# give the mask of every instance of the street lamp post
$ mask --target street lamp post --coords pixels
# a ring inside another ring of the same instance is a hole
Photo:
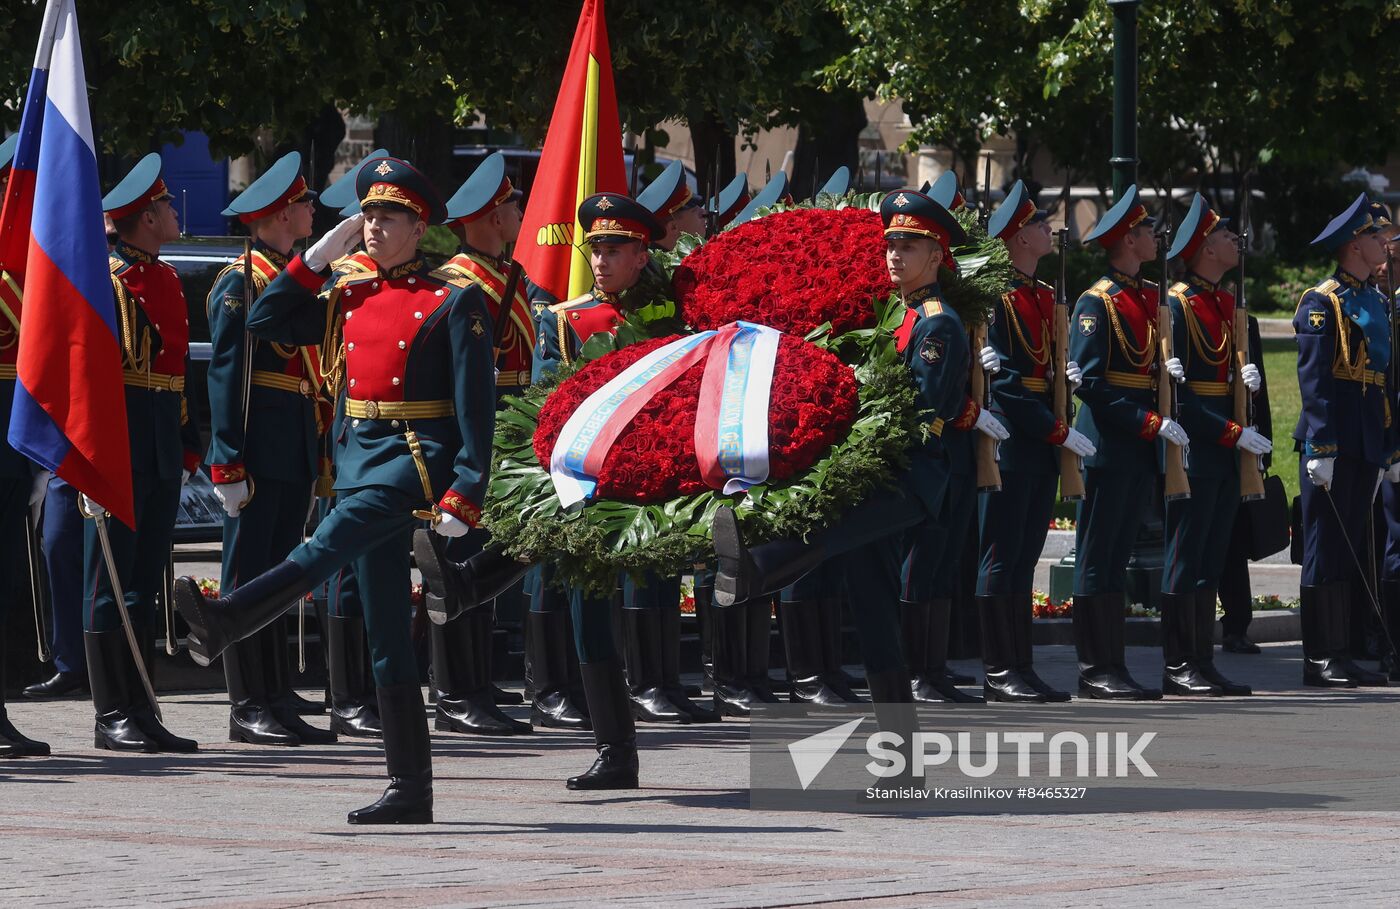
[[[1113,148],[1110,162],[1113,172],[1113,188],[1115,199],[1120,198],[1129,186],[1137,182],[1137,105],[1138,83],[1138,39],[1137,32],[1138,10],[1141,0],[1107,0],[1113,15],[1113,63],[1114,71],[1113,94]]]

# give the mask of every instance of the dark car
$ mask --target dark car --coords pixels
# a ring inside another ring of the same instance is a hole
[[[206,446],[210,435],[210,414],[207,385],[208,366],[211,355],[210,333],[205,305],[207,296],[220,271],[242,254],[244,240],[236,237],[184,237],[161,248],[161,258],[176,269],[180,277],[189,312],[191,365],[186,380],[186,397],[190,415],[197,423],[202,445]],[[175,530],[175,542],[219,542],[222,536],[224,511],[209,479],[206,466],[191,479],[182,492],[181,505]]]

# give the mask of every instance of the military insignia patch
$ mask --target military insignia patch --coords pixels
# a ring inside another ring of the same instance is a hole
[[[1080,333],[1086,337],[1094,334],[1097,327],[1097,315],[1084,315],[1079,318],[1078,322]]]
[[[236,313],[240,309],[243,303],[242,297],[237,295],[228,295],[223,298],[223,305],[228,311]]]
[[[393,171],[393,168],[388,161],[382,161],[374,171],[381,176],[385,176]]]
[[[901,193],[895,199],[892,204],[901,208],[911,203],[905,194]]]
[[[929,364],[934,364],[938,362],[943,358],[944,350],[944,343],[941,339],[935,338],[928,338],[924,342],[919,351],[919,355],[922,360]]]
[[[535,303],[533,306],[533,310],[536,317],[538,317],[545,311],[546,305],[542,303]]]
[[[1321,330],[1325,324],[1325,310],[1310,310],[1308,313],[1308,322],[1310,327],[1315,330]]]
[[[614,203],[612,203],[610,199],[605,196],[598,201],[597,208],[601,211],[606,211],[614,207]]]
[[[472,313],[472,321],[471,330],[474,335],[479,338],[483,336],[486,332],[482,316],[478,313]]]

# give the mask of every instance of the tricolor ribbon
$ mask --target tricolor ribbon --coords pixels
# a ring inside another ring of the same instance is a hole
[[[551,479],[563,507],[571,508],[593,497],[598,475],[614,443],[644,406],[697,363],[706,363],[699,395],[694,443],[698,464],[707,485],[730,494],[765,481],[769,475],[768,406],[780,332],[765,326],[740,322],[673,341],[644,356],[587,398],[567,420],[554,447],[550,464]]]

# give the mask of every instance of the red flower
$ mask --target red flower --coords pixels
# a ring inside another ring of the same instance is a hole
[[[864,209],[799,209],[765,216],[718,235],[685,258],[675,270],[673,284],[677,301],[688,324],[699,330],[713,329],[741,319],[767,325],[801,337],[825,322],[831,322],[834,335],[873,324],[873,300],[886,298],[893,290],[884,261],[883,228],[878,214]]]
[[[841,442],[858,415],[858,386],[852,370],[832,355],[786,333],[779,344],[769,405],[770,482],[785,480],[810,467],[833,445]],[[641,410],[619,437],[606,458],[598,478],[597,497],[636,502],[658,502],[707,491],[695,456],[694,437],[697,404],[704,362],[695,365]],[[565,423],[586,398],[647,353],[677,338],[673,336],[633,344],[588,364],[551,393],[540,413],[533,444],[539,463],[547,468],[553,448]]]

